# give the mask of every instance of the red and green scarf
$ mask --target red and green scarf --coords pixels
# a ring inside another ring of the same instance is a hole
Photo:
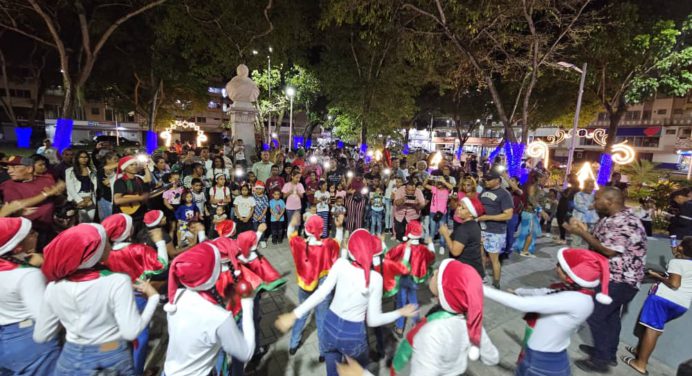
[[[427,315],[409,331],[403,341],[399,345],[394,356],[391,368],[390,369],[390,375],[394,376],[405,368],[412,358],[413,352],[414,340],[416,335],[423,327],[423,326],[429,322],[456,316],[457,315],[443,310],[437,310]]]

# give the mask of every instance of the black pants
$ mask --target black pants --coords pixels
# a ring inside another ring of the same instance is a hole
[[[395,233],[397,241],[403,241],[404,234],[405,234],[407,223],[406,219],[400,222],[399,221],[395,219],[394,224]]]
[[[606,364],[612,360],[616,360],[616,355],[620,337],[621,327],[621,318],[623,307],[631,301],[639,290],[633,286],[625,283],[615,282],[611,281],[608,287],[609,291],[609,295],[613,300],[611,304],[605,305],[595,301],[594,311],[587,321],[593,337],[595,350],[592,359],[595,363]]]
[[[236,223],[236,234],[239,234],[246,231],[253,231],[253,221],[251,220],[247,221],[249,222],[244,222],[239,220]]]
[[[271,222],[270,226],[272,239],[272,242],[281,242],[283,241],[283,237],[284,229],[283,231],[284,222],[282,221],[274,221],[276,222]]]
[[[558,215],[556,218],[557,218],[559,233],[559,235],[561,240],[565,240],[566,235],[566,231],[563,227],[562,225],[567,221],[567,217]]]

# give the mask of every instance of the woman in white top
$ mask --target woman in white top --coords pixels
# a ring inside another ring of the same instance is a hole
[[[593,311],[594,305],[593,300],[594,288],[601,284],[601,292],[596,295],[596,300],[603,304],[609,304],[613,301],[608,295],[608,283],[610,276],[608,260],[604,256],[588,250],[563,248],[558,251],[558,265],[556,272],[562,283],[549,288],[537,289],[517,289],[515,295],[484,286],[485,297],[512,308],[530,314],[525,317],[531,332],[526,345],[515,375],[519,376],[548,374],[552,376],[571,376],[570,362],[566,350],[570,343],[570,338]]]
[[[253,316],[253,298],[244,296],[241,300],[242,310],[242,333],[238,328],[231,312],[227,311],[224,304],[215,287],[221,271],[221,257],[218,249],[214,243],[206,242],[197,245],[176,257],[170,266],[168,291],[169,301],[164,308],[167,312],[169,339],[164,370],[166,376],[208,376],[214,367],[218,353],[222,349],[233,358],[242,362],[248,362],[254,353],[255,343]]]
[[[387,313],[381,312],[382,289],[383,281],[381,275],[372,269],[373,255],[378,247],[379,239],[371,235],[367,230],[359,229],[352,233],[348,243],[348,259],[342,258],[335,262],[323,284],[306,300],[292,312],[281,315],[276,322],[277,328],[283,332],[288,331],[297,319],[302,317],[313,309],[335,289],[335,294],[325,319],[324,337],[319,339],[326,356],[327,376],[337,376],[336,365],[346,356],[354,358],[363,366],[367,365],[368,345],[366,331],[366,319],[368,326],[375,327],[388,324],[403,316],[410,317],[417,314],[417,306],[408,305],[398,310]]]
[[[211,181],[215,181],[219,174],[223,175],[228,182],[231,178],[230,171],[226,166],[226,162],[222,156],[215,156],[212,162],[211,168],[207,168],[206,176],[207,180]]]
[[[66,186],[68,201],[74,202],[77,205],[80,223],[93,222],[96,211],[96,190],[97,186],[95,170],[91,168],[91,159],[87,151],[82,150],[77,153],[74,160],[74,166],[67,168],[65,172]]]
[[[89,223],[77,225],[62,232],[44,248],[43,272],[49,282],[45,290],[43,302],[34,332],[34,341],[41,342],[52,340],[60,331],[60,323],[66,329],[66,342],[55,369],[55,376],[93,375],[97,372],[109,372],[120,375],[134,375],[132,355],[127,342],[134,340],[151,319],[159,300],[159,295],[149,283],[141,281],[135,283],[134,288],[148,296],[147,304],[141,315],[137,311],[130,277],[125,274],[113,273],[99,263],[107,260],[111,249],[105,230],[101,225]]]
[[[33,253],[36,245],[37,233],[32,230],[31,221],[25,218],[0,218],[0,287],[0,356],[0,374],[21,375],[51,375],[60,352],[56,339],[43,344],[35,343],[32,337],[35,322],[38,317],[45,287],[45,278],[38,267],[42,261],[41,257]]]

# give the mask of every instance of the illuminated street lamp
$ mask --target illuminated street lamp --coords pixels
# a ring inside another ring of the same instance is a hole
[[[291,150],[293,141],[292,142],[293,126],[293,100],[296,93],[294,88],[289,86],[290,87],[287,87],[285,92],[288,97],[290,101],[289,122],[289,150]]]
[[[582,99],[582,95],[584,90],[584,85],[586,76],[587,64],[584,62],[582,70],[573,64],[565,62],[559,62],[556,64],[566,69],[570,69],[581,74],[580,82],[573,125],[572,135],[576,135],[578,125]],[[568,177],[570,173],[573,160],[577,137],[571,137],[567,163],[563,185],[564,189],[567,185],[568,181]]]

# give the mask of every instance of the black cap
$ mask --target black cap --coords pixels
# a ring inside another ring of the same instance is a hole
[[[501,179],[501,174],[498,172],[494,170],[491,170],[486,173],[483,175],[484,180]]]

